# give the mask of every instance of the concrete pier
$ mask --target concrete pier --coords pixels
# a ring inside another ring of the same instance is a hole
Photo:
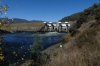
[[[44,29],[43,27],[42,31],[53,32],[57,31],[58,32],[69,32],[68,27],[69,29],[70,25],[68,22],[44,22],[45,24]]]

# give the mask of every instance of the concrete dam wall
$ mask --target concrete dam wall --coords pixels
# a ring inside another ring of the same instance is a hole
[[[10,32],[14,32],[23,31],[23,32],[25,31],[29,31],[33,32],[31,31],[36,32],[53,32],[57,31],[58,32],[68,32],[70,30],[74,30],[78,27],[76,27],[76,22],[75,21],[73,22],[69,21],[71,22],[55,22],[57,23],[51,22],[46,22],[42,24],[44,25],[38,26],[35,24],[31,26],[27,26],[27,25],[24,26],[20,25],[22,26],[17,25],[19,26],[12,25],[14,26],[10,25],[10,28],[9,25],[4,26],[6,27],[1,27],[0,29],[3,30]]]

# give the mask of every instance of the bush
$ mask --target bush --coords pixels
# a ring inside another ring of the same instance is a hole
[[[80,32],[77,30],[75,30],[71,32],[71,35],[72,37],[78,34]]]
[[[82,17],[78,19],[76,23],[77,23],[77,28],[79,28],[83,23],[87,21],[86,17]]]
[[[96,14],[95,19],[95,20],[99,21],[100,19],[100,12]]]
[[[48,54],[47,53],[42,51],[43,49],[43,47],[41,43],[42,43],[42,42],[41,38],[37,35],[36,34],[35,39],[30,51],[31,57],[32,62],[31,62],[30,66],[39,66],[46,63],[49,58],[50,58]]]
[[[9,66],[9,62],[8,64],[7,59],[6,61],[3,53],[5,51],[1,49],[4,47],[2,46],[3,44],[2,45],[3,37],[1,37],[0,40],[0,66]]]
[[[71,40],[71,36],[72,35],[68,34],[66,36],[62,38],[62,44],[69,42]]]
[[[53,53],[53,56],[57,56],[58,54],[57,50],[56,52],[55,50]]]
[[[41,65],[41,60],[42,52],[41,52],[43,48],[42,44],[41,43],[40,37],[39,37],[36,35],[34,39],[34,42],[31,48],[30,52],[31,54],[30,53],[31,57],[31,60],[35,61],[31,63],[31,66],[37,66]]]

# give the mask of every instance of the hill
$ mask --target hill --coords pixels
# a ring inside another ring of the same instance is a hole
[[[60,20],[61,22],[66,21],[71,21],[75,20],[77,24],[78,29],[77,27],[76,31],[74,31],[68,34],[62,39],[62,43],[58,44],[59,45],[55,45],[51,47],[47,48],[49,49],[44,50],[49,53],[51,57],[51,61],[44,65],[47,66],[100,66],[100,3],[96,4],[95,4],[87,9],[86,9],[82,12],[77,13],[67,17],[65,17]],[[61,45],[62,45],[62,48],[58,46]]]
[[[74,31],[70,33],[69,33],[63,38],[61,43],[54,45],[50,47],[43,51],[45,52],[42,56],[42,54],[37,54],[39,52],[37,50],[36,52],[37,55],[33,55],[36,60],[37,58],[38,55],[39,57],[38,59],[42,59],[46,62],[44,63],[43,61],[37,60],[38,61],[40,62],[36,64],[39,66],[40,66],[39,63],[41,63],[41,66],[100,66],[100,3],[96,4],[92,5],[94,6],[87,8],[89,9],[86,9],[82,12],[74,14],[75,15],[77,16],[73,16],[73,19],[70,15],[68,19],[68,17],[65,17],[64,21],[62,18],[61,22],[68,20],[70,21],[75,20],[77,24],[76,24],[78,28]],[[30,58],[29,64],[33,64],[34,65],[28,65],[31,66],[35,65],[36,66],[35,62],[34,64],[35,61],[34,59]],[[28,64],[27,61],[24,65],[20,65],[20,66],[24,66]],[[78,16],[77,17],[77,18],[74,17]],[[62,47],[59,46],[62,45]],[[34,49],[33,52],[35,52]],[[50,55],[48,56],[45,55]],[[49,57],[49,61],[48,58],[48,57]]]
[[[14,32],[19,31],[37,31],[41,29],[44,25],[44,23],[38,22],[35,22],[31,23],[17,23],[11,24],[7,24],[3,26],[2,25],[0,29],[3,30],[11,32],[12,32],[16,31]]]
[[[53,45],[55,46],[49,47],[48,49],[44,50],[49,53],[51,57],[51,61],[44,65],[47,66],[100,66],[100,3],[96,4],[95,4],[87,9],[86,9],[82,12],[74,14],[70,16],[66,17],[59,21],[62,21],[60,22],[66,21],[70,21],[75,20],[77,24],[78,29],[77,27],[76,31],[74,31],[68,34],[62,39],[62,43],[61,43],[57,45]],[[62,48],[59,46],[60,45],[62,45]]]
[[[100,3],[95,3],[94,5],[88,8],[81,12],[76,13],[69,16],[67,16],[63,18],[60,20],[58,20],[62,22],[69,21],[76,21],[78,29],[81,25],[82,24],[84,23],[82,22],[87,22],[93,20],[95,20],[96,15],[99,13],[100,13]]]
[[[23,23],[28,23],[41,22],[45,22],[41,20],[31,20],[31,21],[24,19],[17,18],[13,18],[13,20],[11,19],[6,18],[7,20],[7,22],[8,20],[10,24]],[[1,21],[5,18],[0,18],[0,22]]]

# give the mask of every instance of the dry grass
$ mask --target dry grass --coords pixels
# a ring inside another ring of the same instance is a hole
[[[2,29],[8,31],[13,31],[12,27],[13,28],[15,28],[18,27],[16,28],[20,27],[25,28],[23,27],[28,28],[34,28],[33,32],[34,31],[36,31],[40,29],[44,26],[44,23],[19,23],[15,24],[7,24],[0,27]],[[27,31],[28,31],[28,30],[27,29]]]
[[[31,61],[29,60],[24,63],[18,66],[29,66],[29,65]]]
[[[83,30],[81,30],[79,34],[67,43],[63,45],[65,47],[61,48],[56,48],[52,50],[47,50],[50,51],[51,51],[51,60],[52,58],[51,62],[48,63],[42,66],[100,66],[100,27],[99,27],[100,25],[94,28],[87,27],[85,28],[81,27],[79,30],[83,28]],[[54,51],[58,53],[57,54],[55,57],[53,54]],[[88,23],[89,25],[93,23]],[[85,27],[85,24],[84,25]]]
[[[87,23],[82,25],[82,27],[78,30],[80,31],[76,36],[72,37],[71,36],[69,33],[66,37],[66,39],[67,43],[63,44],[63,46],[61,49],[59,46],[61,43],[50,47],[45,50],[46,53],[47,51],[50,55],[51,61],[50,61],[43,65],[44,66],[100,66],[100,25],[94,28],[90,28],[90,26],[95,22],[90,22],[92,23]]]
[[[15,24],[8,24],[1,27],[3,27],[7,28],[16,27],[21,27],[19,26],[23,27],[21,26],[25,27],[23,26],[32,27],[43,27],[44,25],[44,23],[19,23]]]
[[[72,38],[71,34],[69,32],[67,35],[62,38],[62,44],[69,42]]]
[[[72,37],[70,36],[72,35],[68,34],[65,36],[65,39],[66,43],[70,41]]]

